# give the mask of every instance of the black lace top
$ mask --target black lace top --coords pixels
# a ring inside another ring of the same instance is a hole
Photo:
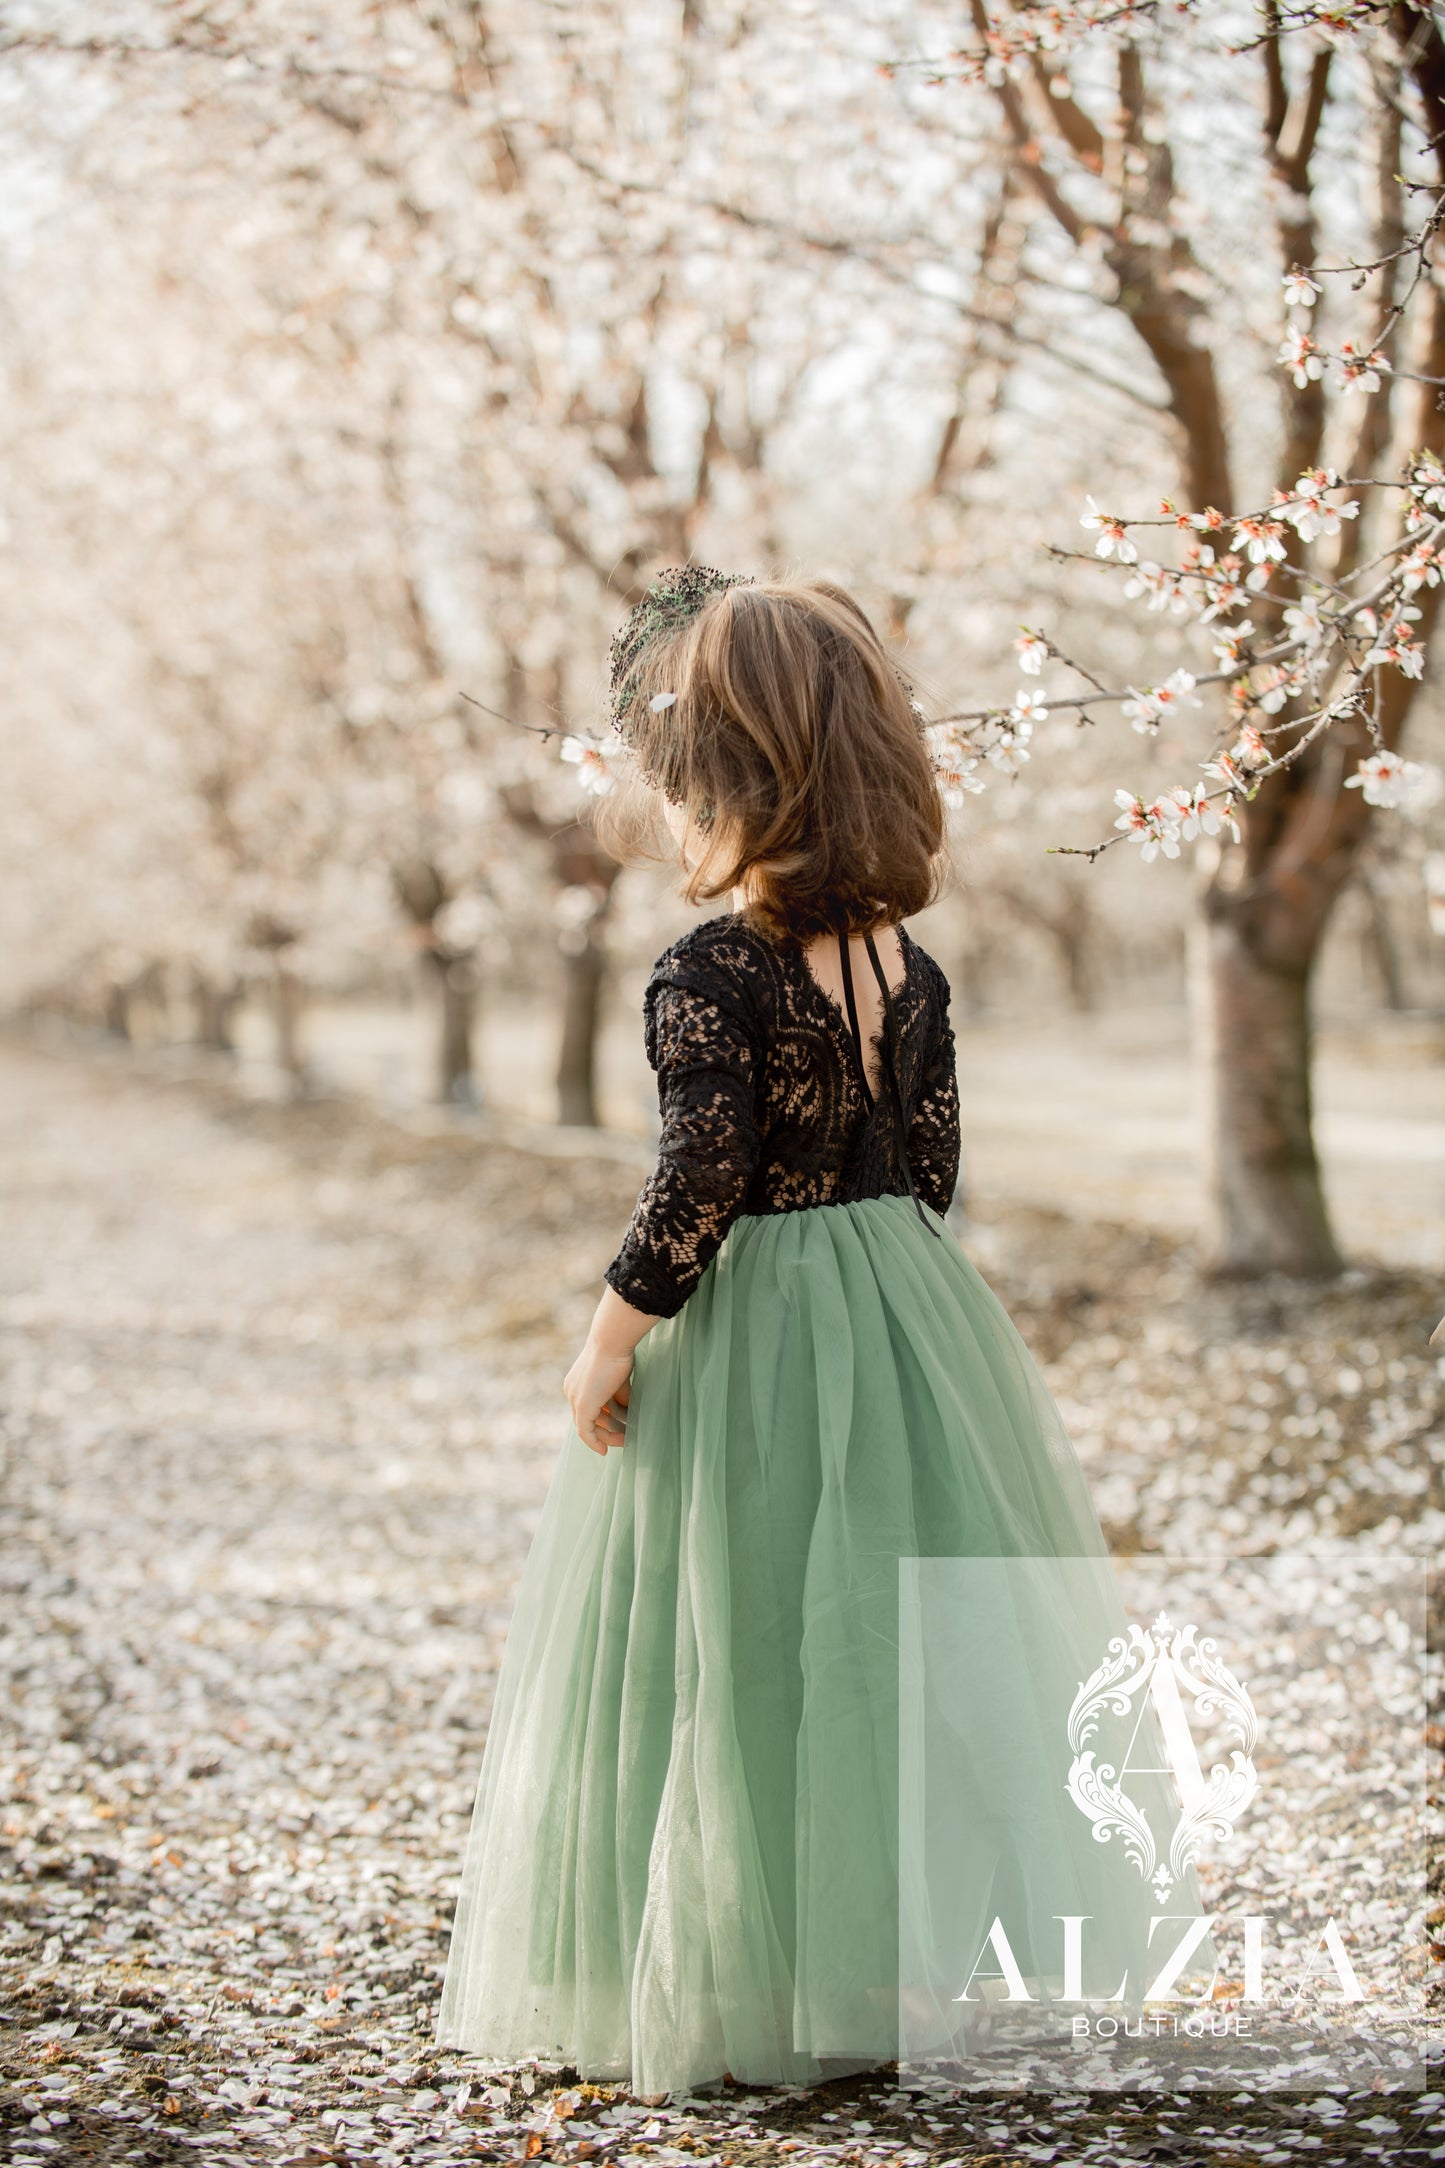
[[[625,1301],[647,1314],[666,1318],[681,1310],[738,1214],[772,1214],[908,1191],[897,1143],[899,1124],[889,1090],[872,1095],[845,1015],[810,971],[801,942],[774,945],[733,913],[693,928],[659,957],[643,998],[646,1055],[658,1076],[662,1129],[657,1167],[643,1187],[622,1245],[603,1277]],[[894,1064],[906,1132],[908,1166],[917,1196],[941,1215],[952,1200],[959,1170],[959,1118],[948,982],[940,966],[899,927],[906,976],[893,994]],[[874,1044],[882,1051],[886,1019]]]

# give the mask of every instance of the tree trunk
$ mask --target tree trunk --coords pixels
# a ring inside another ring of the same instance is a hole
[[[131,1037],[130,998],[130,987],[112,982],[106,989],[104,1008],[104,1021],[106,1032],[123,1041],[129,1041]]]
[[[231,1028],[232,1017],[239,997],[236,988],[223,989],[198,972],[192,979],[194,1044],[204,1049],[229,1055],[235,1051]]]
[[[299,1096],[304,1092],[307,1080],[306,1068],[300,1041],[300,1024],[304,1001],[302,985],[295,973],[288,968],[278,953],[273,964],[272,999],[276,1063],[289,1081],[293,1094]]]
[[[581,817],[558,823],[543,815],[528,787],[512,786],[502,791],[502,804],[520,828],[546,841],[559,891],[560,918],[559,945],[563,962],[563,1012],[557,1071],[558,1119],[562,1125],[600,1127],[596,1083],[597,1047],[607,966],[606,932],[620,866]],[[519,686],[526,684],[518,664]]]
[[[1071,1007],[1078,1013],[1091,1013],[1097,1006],[1094,969],[1094,915],[1082,886],[1067,881],[1045,900],[1020,883],[998,883],[996,893],[1016,915],[1032,924],[1046,937],[1055,952]]]
[[[598,912],[587,926],[584,938],[564,952],[563,1020],[557,1078],[560,1122],[565,1125],[599,1127],[596,1085],[597,1047],[607,955],[600,936],[603,913]]]
[[[1328,1277],[1343,1267],[1331,1229],[1312,1132],[1310,979],[1314,951],[1303,958],[1271,958],[1262,953],[1251,908],[1211,888],[1197,930],[1195,983],[1208,1107],[1206,1130],[1211,1220],[1207,1237],[1207,1268],[1219,1277],[1254,1277],[1273,1270],[1303,1277]]]
[[[440,992],[440,1033],[438,1049],[437,1096],[439,1103],[475,1107],[479,1102],[473,1059],[473,1036],[476,1006],[476,972],[468,957],[431,953]]]
[[[1387,894],[1373,871],[1368,868],[1361,873],[1360,883],[1365,909],[1365,942],[1366,952],[1378,973],[1384,1005],[1392,1013],[1402,1013],[1408,1005],[1399,951],[1389,913]]]

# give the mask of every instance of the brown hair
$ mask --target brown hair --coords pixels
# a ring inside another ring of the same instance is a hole
[[[617,725],[635,757],[634,781],[600,800],[597,823],[602,839],[622,857],[655,855],[657,801],[644,809],[638,783],[685,810],[701,855],[687,868],[682,892],[688,902],[716,899],[747,881],[746,919],[771,938],[873,930],[922,910],[939,892],[944,834],[943,810],[921,716],[871,623],[853,598],[832,583],[775,581],[732,585],[711,596],[675,636],[649,644],[631,675]]]

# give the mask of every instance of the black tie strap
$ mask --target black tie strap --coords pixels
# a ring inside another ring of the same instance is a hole
[[[892,994],[871,933],[864,936],[866,949],[881,993],[884,1015],[881,1043],[884,1076],[893,1104],[895,1153],[906,1192],[912,1200],[920,1221],[936,1238],[938,1230],[924,1210],[915,1187],[907,1152],[907,1119],[895,1062],[896,1025]],[[870,1108],[876,1103],[867,1073],[852,976],[848,935],[840,929],[838,937],[849,1028],[857,1051],[859,1071]]]

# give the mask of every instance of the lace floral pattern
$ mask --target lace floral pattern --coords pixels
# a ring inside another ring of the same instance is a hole
[[[773,944],[732,914],[693,928],[659,958],[644,995],[644,1044],[658,1082],[662,1129],[657,1167],[643,1187],[624,1239],[604,1276],[618,1294],[647,1315],[671,1316],[681,1309],[739,1214],[771,1214],[907,1191],[896,1150],[896,1124],[886,1088],[871,1104],[845,1015],[814,978],[800,943]],[[960,1141],[953,1033],[948,1018],[949,983],[938,964],[900,928],[906,975],[894,995],[897,1076],[907,1119],[907,1159],[919,1198],[940,1214],[948,1209],[957,1183]]]

